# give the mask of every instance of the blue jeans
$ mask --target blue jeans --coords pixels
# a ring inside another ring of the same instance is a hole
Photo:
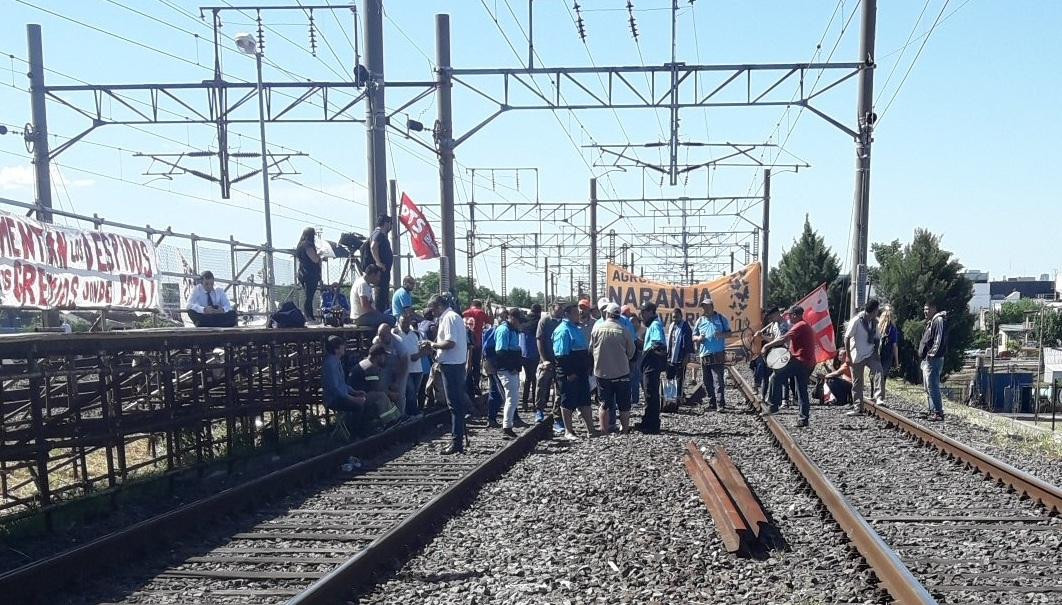
[[[418,397],[422,374],[418,372],[409,374],[406,382],[405,405],[405,415],[415,415],[419,412]]]
[[[808,383],[813,368],[807,366],[793,358],[784,368],[774,371],[770,396],[770,412],[777,412],[780,406],[782,397],[782,386],[791,378],[795,379],[797,395],[799,402],[799,416],[802,421],[808,421],[810,416],[810,402],[808,392]]]
[[[463,449],[464,445],[465,421],[465,364],[440,364],[440,369],[443,379],[443,384],[448,406],[452,416],[452,435],[454,448]]]
[[[943,357],[924,359],[921,365],[924,385],[926,390],[930,413],[936,413],[943,414],[941,390],[940,383],[943,361]]]

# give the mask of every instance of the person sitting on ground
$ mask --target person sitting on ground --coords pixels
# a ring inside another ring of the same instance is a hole
[[[597,378],[600,397],[600,404],[598,415],[599,428],[602,433],[608,433],[611,427],[610,413],[613,408],[618,409],[621,433],[626,434],[630,432],[630,381],[631,363],[637,352],[632,334],[620,321],[621,314],[619,304],[609,302],[604,313],[605,321],[594,328],[591,338],[591,349],[593,353],[594,373]]]
[[[196,327],[234,327],[237,323],[237,315],[223,288],[215,286],[214,277],[212,271],[204,271],[201,276],[200,284],[194,288],[186,306],[187,312],[191,320]]]
[[[557,364],[557,380],[560,392],[560,404],[563,422],[565,429],[564,440],[577,440],[573,423],[573,413],[578,410],[586,424],[590,437],[596,436],[598,432],[594,429],[590,406],[590,391],[589,376],[592,364],[589,349],[589,343],[580,327],[581,309],[575,304],[567,304],[564,311],[564,318],[552,334],[552,345]]]
[[[401,405],[405,387],[404,383],[408,375],[408,360],[404,358],[404,350],[401,346],[401,335],[395,333],[398,331],[387,324],[382,324],[377,328],[377,333],[372,342],[373,346],[379,344],[385,347],[388,355],[383,366],[384,370],[381,374],[384,390],[396,405]]]
[[[377,310],[374,305],[374,289],[380,282],[383,277],[383,271],[379,266],[370,264],[365,269],[363,273],[354,281],[351,292],[353,300],[352,317],[356,326],[371,327],[375,328],[382,324],[394,325],[394,319]]]
[[[355,430],[360,434],[370,433],[398,419],[399,413],[387,391],[384,375],[389,353],[383,345],[375,344],[370,347],[367,357],[352,366],[347,377],[347,383],[353,390],[364,392],[365,406],[358,418]]]
[[[851,405],[853,390],[853,372],[846,349],[840,347],[833,362],[833,370],[823,376],[825,382],[837,405],[846,406]]]
[[[342,359],[345,353],[345,341],[339,336],[332,335],[327,339],[322,367],[322,384],[324,404],[329,410],[346,412],[354,418],[363,412],[366,402],[366,394],[350,386],[345,380]]]
[[[333,318],[338,320],[338,325],[341,325],[349,319],[351,311],[351,307],[347,298],[342,291],[339,282],[334,282],[330,287],[321,293],[321,309],[326,321]]]
[[[412,308],[413,304],[413,299],[412,294],[416,286],[416,281],[412,276],[408,275],[402,279],[402,287],[396,289],[392,297],[391,312],[396,319],[400,318],[403,312],[406,307]]]

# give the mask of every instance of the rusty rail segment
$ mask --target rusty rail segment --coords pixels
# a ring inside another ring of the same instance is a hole
[[[98,334],[31,334],[0,337],[0,518],[41,511],[77,496],[117,490],[128,480],[147,474],[164,474],[202,466],[217,459],[323,431],[332,418],[320,401],[319,372],[324,342],[329,335],[343,335],[353,353],[366,350],[372,335],[365,329],[238,329],[136,330]]]
[[[374,573],[391,565],[418,543],[422,543],[434,533],[434,529],[466,500],[477,486],[499,476],[533,449],[538,442],[550,435],[552,427],[548,422],[538,423],[457,480],[396,526],[372,542],[363,550],[289,601],[287,605],[309,605],[341,603],[354,590],[372,584]]]
[[[1000,481],[1056,513],[1062,513],[1062,489],[1022,470],[952,439],[904,416],[895,411],[866,402],[865,406],[870,412],[890,425],[918,439],[927,445],[972,466],[991,479]]]
[[[843,495],[804,452],[776,418],[766,416],[765,421],[776,442],[783,448],[789,458],[870,566],[893,599],[902,604],[936,604],[936,600],[903,563],[899,557],[882,539],[859,512],[847,501]],[[758,411],[761,407],[758,397],[743,376],[732,367],[728,367],[731,377],[746,398]]]
[[[684,458],[684,463],[691,478],[697,488],[715,523],[721,538],[728,552],[747,554],[752,550],[753,532],[749,524],[739,511],[736,504],[708,464],[695,444],[691,441],[687,446]]]
[[[87,543],[9,571],[0,575],[0,594],[15,599],[23,597],[28,600],[59,589],[72,580],[132,558],[150,549],[156,549],[168,538],[178,536],[200,527],[212,518],[240,510],[250,505],[259,505],[274,494],[280,494],[334,471],[348,456],[369,457],[392,445],[415,439],[427,429],[448,417],[448,410],[437,410],[424,416],[417,421],[401,425],[359,441],[329,451],[145,520]]]

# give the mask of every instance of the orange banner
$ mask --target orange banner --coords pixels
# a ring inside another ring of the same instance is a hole
[[[607,270],[607,295],[610,300],[621,305],[632,304],[638,306],[645,302],[656,302],[660,316],[666,316],[675,308],[681,308],[689,321],[694,322],[701,315],[700,302],[706,296],[710,296],[714,302],[716,311],[727,317],[731,326],[732,333],[727,346],[743,345],[753,349],[751,336],[762,327],[761,277],[761,266],[757,261],[731,274],[714,280],[686,286],[657,282],[640,277],[618,265],[609,263]]]

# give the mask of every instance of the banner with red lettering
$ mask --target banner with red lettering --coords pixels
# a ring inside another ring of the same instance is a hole
[[[410,198],[403,192],[401,200],[400,220],[410,235],[413,251],[419,259],[426,260],[440,257],[439,247],[431,226],[421,211]]]
[[[38,222],[33,219],[0,212],[0,307],[31,309],[89,309],[112,308],[136,310],[155,310],[159,308],[159,270],[155,247],[150,240],[94,230],[81,230]]]
[[[836,348],[835,331],[830,314],[827,287],[823,283],[797,304],[804,309],[803,319],[812,329],[815,335],[816,343],[816,363],[821,363],[833,359],[836,355]]]

